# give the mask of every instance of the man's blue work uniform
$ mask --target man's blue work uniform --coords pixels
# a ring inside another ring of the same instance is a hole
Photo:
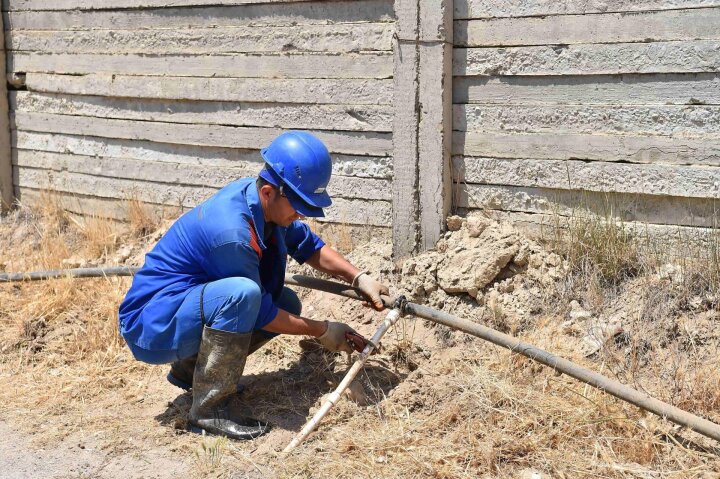
[[[255,178],[244,178],[227,185],[212,197],[179,218],[146,257],[144,265],[135,276],[132,285],[119,309],[120,330],[137,360],[155,364],[167,363],[197,354],[201,340],[204,318],[206,326],[232,332],[245,333],[261,329],[274,319],[280,306],[292,301],[283,283],[288,254],[302,264],[325,244],[303,222],[297,221],[286,227],[265,223]]]

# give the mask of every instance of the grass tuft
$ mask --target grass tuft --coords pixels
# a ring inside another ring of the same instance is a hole
[[[85,254],[88,258],[99,258],[111,254],[116,248],[118,244],[119,236],[118,228],[112,220],[99,216],[91,216],[75,222],[82,236]]]
[[[143,237],[157,230],[160,218],[152,212],[148,206],[135,197],[127,201],[127,215],[131,231],[135,237]]]
[[[622,220],[618,220],[609,214],[603,216],[588,212],[578,212],[568,218],[564,227],[554,229],[556,235],[554,245],[558,252],[565,257],[572,272],[599,282],[603,286],[615,286],[639,274],[642,269],[642,265],[637,238],[628,230]]]

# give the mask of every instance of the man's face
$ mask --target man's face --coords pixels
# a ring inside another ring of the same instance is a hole
[[[287,198],[281,193],[281,189],[276,188],[269,185],[265,185],[260,189],[261,197],[266,201],[263,201],[265,217],[266,221],[269,221],[281,226],[286,227],[290,225],[293,221],[305,218],[295,210]]]

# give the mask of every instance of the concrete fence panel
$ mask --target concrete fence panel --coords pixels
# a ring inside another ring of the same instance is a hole
[[[456,0],[455,5],[453,71],[453,164],[454,192],[459,210],[488,209],[525,224],[536,225],[551,222],[553,216],[569,216],[588,209],[623,219],[638,229],[656,229],[666,236],[670,228],[711,228],[717,226],[716,214],[720,192],[720,47],[719,38],[720,1],[651,0],[606,2],[589,0],[535,1]]]
[[[570,215],[579,208],[601,210],[612,204],[612,214],[670,237],[669,228],[698,228],[705,232],[714,225],[720,185],[720,0],[217,0],[2,0],[7,73],[14,90],[0,95],[10,106],[0,105],[0,190],[6,203],[16,196],[32,203],[45,188],[59,193],[65,207],[79,214],[100,211],[122,220],[122,201],[135,197],[154,207],[190,208],[236,177],[256,174],[263,164],[258,151],[284,129],[308,129],[326,141],[334,157],[334,175],[329,189],[336,200],[324,222],[329,225],[371,226],[392,239],[396,259],[432,247],[443,233],[445,217],[453,211],[491,210],[523,225],[538,225],[553,215]]]
[[[16,195],[25,201],[38,200],[43,189],[58,192],[65,207],[78,214],[101,213],[123,220],[123,201],[134,197],[155,208],[168,207],[188,210],[237,177],[257,175],[263,164],[258,151],[285,129],[310,129],[327,144],[334,158],[334,176],[329,189],[335,200],[323,222],[373,228],[389,236],[392,227],[393,131],[393,39],[396,21],[393,0],[262,1],[246,0],[99,0],[95,2],[7,0],[3,3],[9,72],[19,87],[9,95],[13,153],[7,155],[14,172],[0,177],[13,180]]]

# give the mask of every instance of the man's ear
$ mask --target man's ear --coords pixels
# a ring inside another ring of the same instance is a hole
[[[264,199],[269,200],[273,198],[273,192],[274,188],[270,185],[266,184],[260,188],[259,192],[261,197],[266,198]]]

